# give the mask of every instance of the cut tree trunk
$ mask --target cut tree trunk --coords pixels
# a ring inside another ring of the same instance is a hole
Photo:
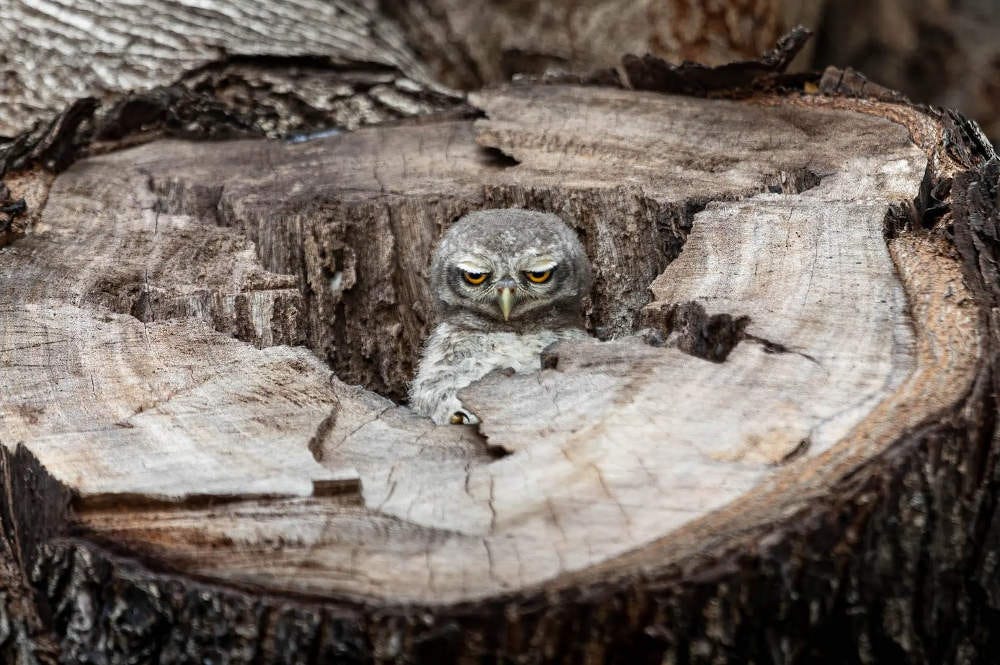
[[[629,85],[526,84],[477,92],[477,120],[429,83],[400,88],[451,112],[293,143],[256,139],[214,143],[149,139],[149,128],[114,94],[96,116],[93,102],[81,102],[1,151],[4,214],[18,217],[20,238],[0,250],[0,526],[0,652],[5,657],[67,662],[382,663],[990,662],[1000,643],[991,626],[1000,618],[997,401],[1000,394],[999,167],[976,129],[952,114],[911,106],[850,76],[780,77],[801,33],[763,61],[710,69],[631,58],[621,66]],[[400,403],[431,319],[428,260],[441,231],[467,211],[505,205],[552,211],[579,232],[595,269],[587,323],[595,338],[549,348],[535,374],[493,373],[460,395],[483,422],[477,427],[435,426]],[[181,85],[142,98],[174,116],[153,119],[167,128],[188,110],[206,127],[263,128],[232,115],[215,78],[213,99],[191,98]],[[742,100],[666,95],[680,90]]]
[[[982,633],[939,642],[952,620],[983,621],[997,590],[984,549],[993,501],[980,491],[993,482],[991,364],[997,351],[984,299],[987,240],[996,173],[967,171],[951,187],[963,204],[927,225],[929,201],[962,168],[942,120],[901,105],[823,96],[763,95],[747,101],[706,100],[603,87],[529,85],[481,92],[473,99],[486,117],[377,128],[296,144],[252,140],[215,144],[160,141],[79,161],[54,180],[33,171],[7,181],[39,216],[27,236],[3,250],[0,349],[7,535],[64,663],[129,657],[167,663],[214,657],[226,662],[472,662],[483,658],[567,662],[850,661],[904,654],[915,662],[969,662],[993,638]],[[514,205],[554,211],[580,232],[596,270],[589,324],[600,339],[556,346],[536,375],[493,374],[462,394],[483,421],[479,429],[437,426],[372,391],[401,396],[429,321],[427,261],[440,230],[470,209]]]

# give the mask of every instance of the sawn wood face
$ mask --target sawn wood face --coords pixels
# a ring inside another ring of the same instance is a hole
[[[490,91],[475,97],[487,118],[379,128],[295,145],[257,141],[204,144],[160,142],[79,162],[53,182],[41,219],[30,236],[6,250],[3,345],[8,356],[2,438],[23,443],[54,478],[75,492],[78,520],[98,537],[203,579],[301,593],[435,604],[485,598],[589,576],[592,570],[684,561],[777,512],[796,510],[924,418],[966,391],[979,347],[956,264],[917,236],[885,237],[920,193],[927,160],[899,124],[846,111],[691,99],[610,89],[551,86]],[[563,344],[537,376],[491,376],[464,394],[481,418],[483,439],[465,428],[435,427],[384,398],[334,379],[316,355],[328,361],[340,378],[399,395],[429,320],[425,265],[440,230],[469,209],[517,204],[556,212],[581,232],[596,270],[590,325],[606,340]],[[634,334],[663,308],[694,303],[711,316],[750,317],[725,360],[712,363],[676,348],[683,329],[659,331],[666,345],[652,346]],[[498,149],[518,163],[500,162],[483,148]]]

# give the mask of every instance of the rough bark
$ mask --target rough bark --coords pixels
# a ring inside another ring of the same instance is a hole
[[[278,137],[323,130],[346,129],[417,115],[455,103],[453,95],[430,80],[397,27],[363,1],[272,3],[199,2],[168,0],[139,4],[124,1],[44,2],[1,0],[0,5],[0,70],[0,135],[15,136],[81,98],[93,98],[127,123],[114,122],[115,131],[133,133],[149,124],[172,121],[177,131],[200,134],[196,118],[174,116],[183,96],[203,97],[215,107],[214,112],[236,114],[247,130]],[[171,85],[178,89],[164,93],[157,90]]]
[[[5,0],[0,5],[0,134],[13,135],[86,94],[105,101],[129,90],[140,91],[176,83],[238,108],[257,129],[274,136],[371,124],[441,106],[443,92],[427,76],[467,91],[506,82],[516,75],[583,73],[619,66],[622,54],[651,55],[675,64],[686,60],[714,66],[758,56],[786,31],[801,23],[818,35],[797,57],[792,71],[851,66],[918,101],[959,108],[980,122],[995,142],[1000,135],[996,99],[1000,53],[996,48],[999,15],[988,0],[843,2],[783,0],[696,2],[689,0],[609,0],[469,3],[458,0],[422,0],[413,3],[342,0],[270,7],[257,3],[162,1],[145,11],[130,3],[45,3]],[[87,32],[93,20],[102,29]]]

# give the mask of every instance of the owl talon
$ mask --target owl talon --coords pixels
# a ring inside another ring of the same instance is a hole
[[[458,425],[473,424],[479,421],[472,414],[462,409],[453,413],[450,417],[449,421],[451,424]]]

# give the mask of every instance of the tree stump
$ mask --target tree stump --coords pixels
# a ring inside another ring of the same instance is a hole
[[[31,223],[22,237],[0,251],[0,435],[3,605],[3,653],[65,662],[388,663],[986,662],[999,645],[990,623],[998,617],[996,471],[1000,284],[997,278],[1000,170],[988,144],[957,116],[891,99],[859,98],[850,79],[831,73],[804,88],[740,87],[737,68],[711,70],[627,60],[628,85],[526,84],[483,90],[470,97],[479,117],[440,114],[297,142],[157,140],[130,147],[92,140],[85,156],[57,176],[24,160],[5,177],[9,200],[22,199]],[[437,427],[400,403],[431,317],[426,270],[441,230],[470,210],[507,205],[552,211],[578,231],[595,268],[587,322],[595,338],[549,348],[536,374],[494,373],[461,393],[482,424]],[[665,94],[679,82],[730,100]]]

